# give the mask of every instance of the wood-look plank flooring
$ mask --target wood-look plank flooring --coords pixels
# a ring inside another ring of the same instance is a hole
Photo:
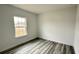
[[[33,40],[20,47],[14,49],[5,53],[6,54],[72,54],[71,51],[70,46],[67,45],[54,42],[45,40],[43,39],[36,39],[34,40]]]

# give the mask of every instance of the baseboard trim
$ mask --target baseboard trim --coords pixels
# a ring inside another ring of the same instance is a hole
[[[20,44],[10,48],[0,52],[0,54],[5,54],[7,52],[19,47],[33,40],[38,39],[39,39],[38,36],[37,38],[31,39],[31,40]]]

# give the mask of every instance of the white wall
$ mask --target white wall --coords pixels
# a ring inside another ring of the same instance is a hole
[[[39,18],[38,23],[39,21],[39,37],[41,37],[41,38],[49,40],[58,42],[63,43],[69,45],[73,45],[74,35],[75,21],[76,11],[76,7],[69,7],[71,8],[60,9],[62,10],[51,11],[46,13],[40,14],[38,18]]]
[[[79,5],[77,5],[77,11],[76,22],[75,29],[76,27],[75,32],[75,36],[74,45],[75,53],[79,53]]]
[[[36,27],[37,14],[36,14],[26,11],[20,9],[9,5],[0,5],[0,51],[2,51],[15,46],[24,42],[28,41],[37,37],[37,25]],[[14,16],[22,16],[27,18],[28,25],[27,23],[28,29],[28,35],[23,37],[17,38],[15,38],[14,26],[13,19]]]

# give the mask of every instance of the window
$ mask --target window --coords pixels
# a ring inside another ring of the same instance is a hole
[[[15,32],[15,37],[19,37],[27,35],[27,29],[26,18],[14,16],[14,20]]]

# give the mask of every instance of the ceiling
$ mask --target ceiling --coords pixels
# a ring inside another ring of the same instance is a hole
[[[39,14],[42,13],[48,12],[49,11],[58,9],[70,7],[74,7],[76,5],[72,4],[11,4],[14,6],[25,10],[28,11]]]

